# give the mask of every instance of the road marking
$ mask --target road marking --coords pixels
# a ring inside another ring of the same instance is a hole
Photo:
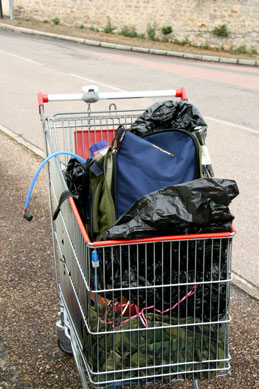
[[[91,79],[81,76],[71,73],[70,72],[70,76],[81,79],[85,81],[91,82],[91,83],[95,85],[96,84],[100,85],[101,86],[105,87],[118,91],[124,92],[126,91],[120,88],[115,87],[108,84],[102,83],[96,80]]]
[[[259,131],[243,126],[233,123],[218,119],[211,117],[205,116],[204,119],[207,120],[205,119],[211,120],[223,125],[228,126],[234,127],[244,131],[249,132],[254,134],[259,135]],[[115,90],[123,92],[127,92],[126,91],[120,88],[118,88],[108,84],[102,83],[98,81],[81,76],[74,74],[70,73],[70,76],[72,76],[89,82]]]
[[[43,64],[33,60],[29,59],[28,58],[17,55],[7,52],[3,50],[0,50],[0,53],[4,53],[3,54],[11,56],[24,61],[37,65],[43,65]]]
[[[211,120],[220,124],[237,128],[244,131],[249,132],[254,134],[259,135],[259,131],[243,126],[242,126],[229,122],[219,119],[214,118],[212,117],[204,116],[205,121],[206,119]]]
[[[75,48],[77,50],[98,58],[105,59],[122,63],[126,63],[129,65],[134,65],[141,67],[175,74],[179,77],[181,75],[192,80],[194,78],[202,80],[215,82],[219,84],[225,84],[240,88],[250,89],[258,91],[259,89],[259,77],[253,74],[240,74],[225,72],[219,69],[211,69],[209,66],[205,68],[198,68],[191,63],[186,66],[183,66],[177,61],[158,61],[152,57],[135,56],[130,56],[126,54],[119,54],[106,51],[95,51],[83,48]]]

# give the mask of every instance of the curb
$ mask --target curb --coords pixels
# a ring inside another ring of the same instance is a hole
[[[221,57],[217,56],[196,54],[163,50],[155,49],[144,48],[112,43],[92,40],[51,33],[20,27],[13,26],[2,23],[0,23],[0,28],[2,29],[9,30],[26,34],[41,36],[64,40],[78,43],[88,45],[107,48],[111,48],[111,49],[128,51],[144,53],[174,57],[178,57],[182,58],[210,62],[222,63],[229,64],[235,64],[249,66],[259,66],[259,60],[252,60],[240,58]]]
[[[44,152],[39,148],[26,140],[9,129],[8,129],[0,124],[0,132],[4,133],[5,134],[15,141],[29,150],[37,156],[43,159],[44,161],[45,156]],[[259,288],[232,271],[233,278],[232,283],[237,287],[245,292],[251,297],[257,300],[259,300]]]

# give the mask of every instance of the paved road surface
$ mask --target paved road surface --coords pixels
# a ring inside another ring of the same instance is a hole
[[[258,286],[259,270],[257,263],[259,219],[259,204],[258,200],[259,186],[258,168],[259,152],[259,68],[222,64],[210,64],[201,62],[103,49],[60,41],[26,36],[0,30],[1,45],[0,50],[0,71],[2,75],[0,84],[3,95],[0,101],[0,125],[10,129],[38,147],[43,148],[43,142],[36,101],[37,92],[41,90],[45,93],[79,93],[83,84],[96,84],[101,91],[166,89],[184,85],[187,90],[190,102],[197,106],[209,124],[207,143],[209,147],[216,176],[236,180],[240,189],[240,196],[233,202],[232,211],[236,218],[235,222],[238,232],[234,242],[233,271],[250,283]],[[58,103],[54,106],[46,105],[46,113],[51,114],[61,111],[77,111],[86,109],[85,103]],[[145,109],[152,101],[136,101],[122,102],[120,108],[131,108],[141,106]],[[95,105],[98,110],[103,107],[103,101]]]

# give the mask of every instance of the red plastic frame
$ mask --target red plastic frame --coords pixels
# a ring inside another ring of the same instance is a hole
[[[184,87],[179,88],[181,89],[176,89],[176,97],[181,97],[181,100],[188,100],[186,90]]]
[[[108,246],[137,243],[143,243],[163,241],[172,241],[198,239],[226,238],[231,237],[232,234],[236,232],[236,231],[233,225],[231,227],[231,232],[213,233],[194,234],[186,235],[182,235],[164,236],[148,238],[141,239],[121,240],[113,240],[105,241],[91,242],[85,228],[78,211],[73,198],[70,196],[69,201],[77,222],[83,237],[86,244],[92,243],[93,247],[99,247]]]
[[[40,112],[40,107],[42,107],[44,111],[44,104],[45,102],[46,104],[49,100],[48,99],[48,95],[46,94],[41,93],[43,92],[39,92],[38,94],[38,98],[39,114]]]

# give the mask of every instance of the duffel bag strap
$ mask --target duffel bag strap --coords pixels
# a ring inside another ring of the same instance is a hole
[[[70,191],[68,190],[66,190],[61,194],[58,205],[53,215],[53,221],[55,221],[61,209],[61,205],[62,205],[64,201],[70,197],[72,197],[76,199],[80,198],[79,197],[78,195],[74,194]]]

